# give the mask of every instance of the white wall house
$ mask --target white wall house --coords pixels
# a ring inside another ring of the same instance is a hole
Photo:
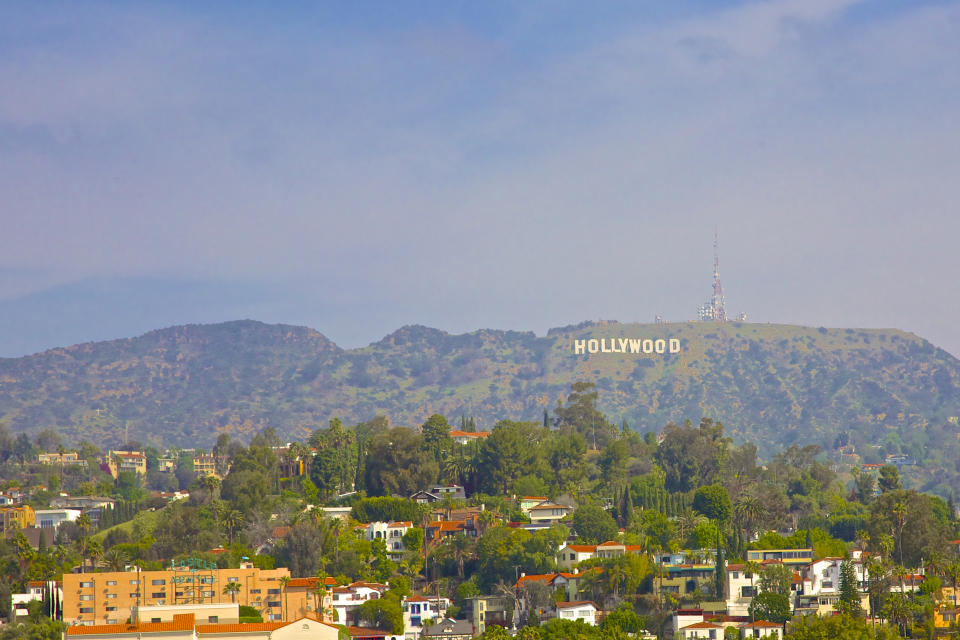
[[[590,601],[579,601],[573,602],[558,603],[556,606],[557,612],[557,618],[570,621],[581,620],[590,625],[596,625],[598,609],[594,603]]]

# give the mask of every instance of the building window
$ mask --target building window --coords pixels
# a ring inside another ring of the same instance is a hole
[[[117,598],[117,594],[113,593],[109,593],[105,595],[107,599],[113,599]]]
[[[110,580],[106,581],[106,583],[107,586],[115,586],[117,585],[117,581],[115,580]]]
[[[157,617],[153,617],[155,618],[151,618],[151,623],[159,623],[161,622],[161,618]]]
[[[84,601],[89,601],[94,599],[94,596],[91,594],[84,594],[79,596],[79,600]]]
[[[108,606],[104,608],[107,611],[115,611],[117,610],[117,606]]]
[[[80,583],[80,587],[83,588],[90,588],[94,586],[94,582],[90,581],[81,581]]]
[[[131,580],[130,579],[129,584],[133,586],[137,586],[138,584],[138,580]]]
[[[215,615],[211,616],[208,616],[208,622],[211,623],[218,623],[219,621],[219,617]]]
[[[92,607],[80,607],[79,612],[82,613],[94,613],[94,608]]]
[[[281,590],[279,589],[268,589],[268,595],[279,595]]]
[[[107,619],[107,624],[117,624],[117,619]]]
[[[279,621],[283,618],[281,614],[268,614],[268,621]]]
[[[151,593],[151,597],[154,598],[164,598],[165,596],[165,592],[161,591],[162,592],[155,592]]]
[[[165,580],[163,579],[155,579],[151,581],[151,585],[156,586],[160,586],[165,585]]]
[[[250,589],[249,592],[251,594],[259,594],[261,593],[261,589]]]

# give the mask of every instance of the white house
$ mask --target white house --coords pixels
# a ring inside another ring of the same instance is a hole
[[[423,631],[425,622],[436,622],[443,619],[450,605],[450,600],[444,597],[408,596],[401,602],[404,618],[404,637],[409,640],[415,640]]]
[[[571,513],[573,509],[569,507],[551,502],[547,501],[538,504],[529,508],[524,511],[530,518],[532,523],[546,523],[551,524],[559,521]]]
[[[735,616],[746,616],[749,612],[749,607],[753,597],[758,592],[759,575],[747,573],[745,564],[731,564],[726,567],[727,578],[726,582],[727,604],[727,614]]]
[[[590,625],[596,625],[598,609],[596,605],[591,601],[578,601],[574,602],[565,602],[556,604],[557,618],[570,621],[581,620]]]
[[[596,549],[596,545],[586,545],[566,544],[559,549],[558,554],[558,566],[562,569],[568,569],[572,568],[581,562],[595,557]]]
[[[330,602],[336,614],[336,623],[350,625],[356,624],[355,615],[355,609],[368,600],[379,599],[386,590],[388,585],[376,583],[356,582],[347,586],[341,587],[333,587]]]
[[[64,522],[76,522],[82,512],[80,509],[41,509],[35,511],[35,516],[36,526],[40,528],[52,528],[55,530]]]
[[[410,521],[398,521],[396,522],[372,522],[367,525],[365,535],[367,540],[373,540],[380,539],[384,540],[388,553],[393,554],[401,554],[405,552],[406,548],[403,542],[403,537],[414,524]]]
[[[764,638],[780,640],[783,638],[783,628],[781,624],[763,620],[753,622],[744,624],[740,626],[740,639],[757,638]]]
[[[703,621],[689,625],[680,629],[680,637],[684,640],[723,640],[724,636],[724,627],[715,623]]]

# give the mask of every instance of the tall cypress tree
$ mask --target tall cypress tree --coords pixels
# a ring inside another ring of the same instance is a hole
[[[725,570],[724,551],[721,544],[721,536],[718,530],[717,538],[716,551],[715,584],[714,586],[717,599],[724,599]]]

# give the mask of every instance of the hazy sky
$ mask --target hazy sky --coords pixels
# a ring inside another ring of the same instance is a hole
[[[366,345],[404,324],[421,323],[457,333],[485,327],[538,331],[586,319],[689,320],[711,291],[713,232],[718,228],[728,309],[758,322],[906,329],[960,356],[960,267],[960,2],[818,0],[622,2],[390,2],[379,3],[3,3],[0,14],[0,356],[13,356],[78,342],[128,336],[174,324],[248,318],[313,326],[343,346]]]

